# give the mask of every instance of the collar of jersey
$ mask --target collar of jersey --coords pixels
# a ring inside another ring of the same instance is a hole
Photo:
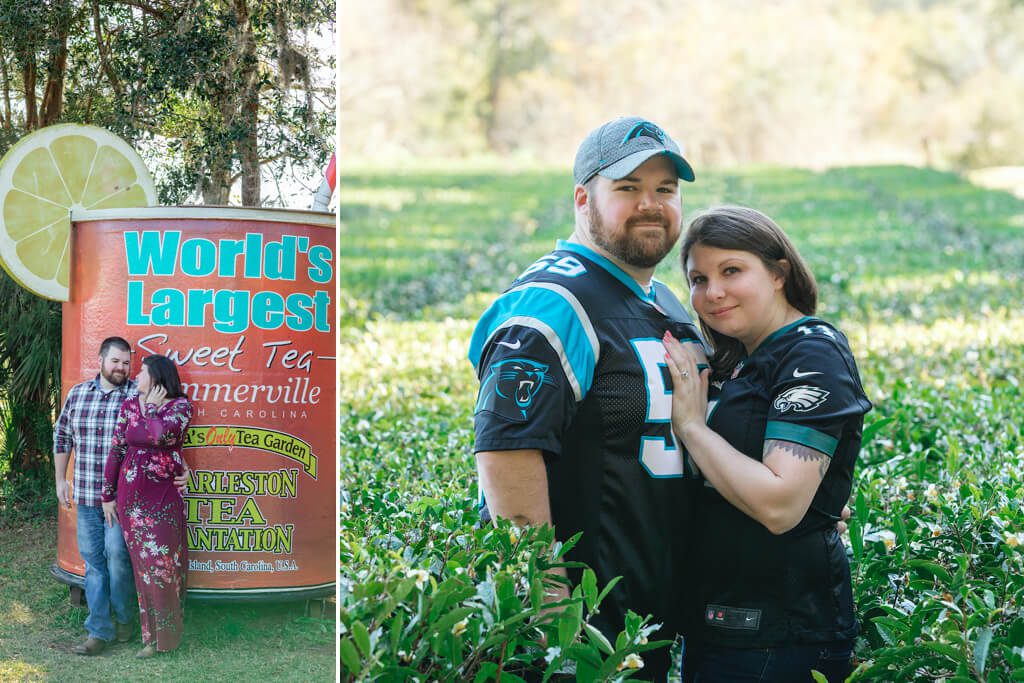
[[[579,254],[603,268],[610,274],[621,282],[643,300],[654,303],[655,297],[655,288],[653,284],[657,281],[652,278],[650,292],[645,292],[641,286],[627,273],[607,258],[580,244],[563,240],[557,240],[556,249],[569,251]]]
[[[795,321],[778,329],[767,337],[754,351],[755,354],[759,350],[768,346],[771,342],[785,334],[789,331],[800,325],[804,324],[808,321],[814,319],[810,316],[803,316]]]

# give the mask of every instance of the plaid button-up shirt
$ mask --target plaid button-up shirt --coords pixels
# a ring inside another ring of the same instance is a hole
[[[73,488],[74,501],[79,505],[98,507],[101,503],[100,496],[105,462],[111,447],[117,419],[121,406],[126,399],[137,394],[135,382],[131,380],[107,392],[102,391],[98,374],[93,380],[75,385],[69,392],[54,428],[53,453],[75,453]]]

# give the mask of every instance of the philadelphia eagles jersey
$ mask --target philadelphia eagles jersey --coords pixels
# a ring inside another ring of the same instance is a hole
[[[816,318],[806,317],[775,332],[739,365],[732,378],[712,385],[708,425],[746,456],[761,461],[766,440],[781,440],[805,445],[829,456],[831,462],[804,518],[791,531],[777,536],[727,502],[712,488],[706,488],[700,508],[700,599],[703,638],[726,647],[770,647],[785,643],[814,643],[852,638],[857,632],[846,552],[834,526],[850,494],[855,460],[859,452],[864,414],[870,410],[847,339],[832,326]]]
[[[559,540],[584,532],[569,558],[593,567],[602,585],[617,576],[623,577],[592,620],[611,638],[621,629],[626,610],[653,615],[668,627],[657,637],[669,637],[678,630],[683,609],[677,597],[683,586],[685,561],[682,552],[688,539],[690,507],[700,485],[671,430],[671,380],[667,371],[662,337],[667,330],[680,340],[700,345],[698,331],[674,294],[656,280],[648,293],[611,261],[577,243],[559,242],[556,250],[531,265],[484,313],[473,334],[469,355],[481,382],[475,413],[475,451],[538,449],[544,453],[553,520]],[[580,573],[570,570],[570,578],[577,582]]]

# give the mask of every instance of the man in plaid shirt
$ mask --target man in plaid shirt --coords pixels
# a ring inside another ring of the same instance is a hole
[[[73,387],[68,394],[54,430],[54,451],[57,499],[66,508],[71,508],[66,472],[71,450],[75,452],[73,495],[77,508],[77,538],[79,551],[86,563],[85,593],[90,613],[85,623],[89,639],[72,649],[77,655],[99,655],[110,641],[128,642],[133,636],[132,624],[137,604],[132,566],[121,528],[116,522],[105,528],[100,498],[104,465],[110,448],[120,407],[126,399],[137,394],[134,381],[130,380],[131,348],[125,338],[109,337],[102,342],[99,353],[100,371],[96,377]]]

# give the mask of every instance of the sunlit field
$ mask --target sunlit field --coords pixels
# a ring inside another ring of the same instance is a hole
[[[858,167],[821,172],[776,167],[701,173],[697,183],[682,187],[686,214],[719,202],[748,204],[767,212],[789,233],[813,269],[821,289],[819,314],[847,332],[874,410],[868,414],[848,537],[861,627],[854,680],[1024,681],[1024,440],[1024,405],[1019,384],[1024,378],[1024,200],[971,185],[954,174],[902,167]],[[542,530],[478,528],[471,431],[477,383],[465,353],[475,320],[497,293],[571,229],[571,176],[567,169],[449,167],[343,172],[340,302],[341,652],[343,678],[391,680],[513,680],[531,665],[552,671],[575,665],[578,677],[617,678],[643,674],[625,664],[644,652],[642,616],[613,644],[589,629],[585,611],[599,602],[601,586],[583,586],[561,617],[538,618],[540,572],[560,557]],[[686,298],[681,272],[673,254],[657,275]]]

